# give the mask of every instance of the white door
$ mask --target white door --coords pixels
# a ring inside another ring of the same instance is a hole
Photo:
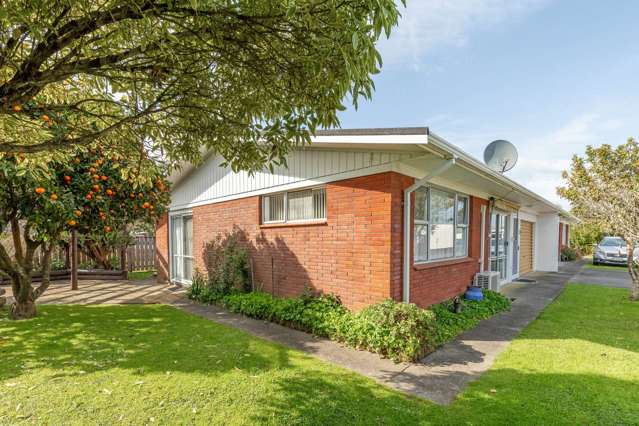
[[[500,272],[500,281],[505,282],[509,280],[509,228],[510,216],[499,212],[493,212],[491,215],[490,238],[490,270]]]
[[[519,265],[520,235],[520,227],[519,218],[515,215],[512,220],[512,231],[513,229],[512,238],[512,257],[511,255],[512,263],[512,274],[510,280],[514,279],[519,277]]]
[[[192,266],[193,262],[192,249],[192,216],[188,215],[173,215],[170,220],[170,224],[171,272],[171,280],[177,282],[185,284],[190,284],[192,279]]]

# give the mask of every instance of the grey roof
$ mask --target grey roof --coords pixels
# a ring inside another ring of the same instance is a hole
[[[324,129],[316,131],[316,136],[362,136],[385,135],[428,135],[429,131],[428,127],[399,127],[397,128],[376,128],[332,129]]]

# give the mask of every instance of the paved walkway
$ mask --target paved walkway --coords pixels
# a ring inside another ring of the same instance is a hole
[[[215,306],[203,305],[185,298],[182,289],[146,282],[117,281],[107,282],[80,281],[80,290],[72,291],[67,283],[53,284],[41,299],[40,303],[85,304],[126,303],[165,303],[199,316],[246,331],[252,334],[310,354],[324,360],[359,373],[396,389],[419,396],[440,404],[450,404],[469,382],[476,379],[491,367],[495,359],[519,333],[527,325],[538,316],[539,312],[558,296],[564,286],[581,268],[581,264],[562,265],[560,273],[538,273],[530,275],[538,281],[534,284],[509,284],[503,291],[514,300],[512,310],[481,322],[476,328],[460,335],[457,339],[416,363],[395,363],[371,353],[348,348],[326,339],[316,338],[308,334],[278,325],[237,315]]]
[[[622,267],[618,267],[618,270],[607,269],[605,270],[600,270],[584,268],[574,277],[573,281],[586,284],[595,284],[609,287],[624,288],[631,288],[632,282],[627,268]]]

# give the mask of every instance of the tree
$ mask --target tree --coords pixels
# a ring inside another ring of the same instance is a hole
[[[15,303],[11,306],[10,317],[14,319],[30,318],[36,315],[35,301],[48,289],[50,274],[50,259],[52,250],[64,240],[70,229],[77,229],[85,234],[87,241],[98,247],[110,238],[111,233],[125,228],[127,223],[138,221],[151,221],[164,211],[168,200],[167,182],[161,177],[161,169],[143,153],[136,156],[122,154],[116,145],[113,149],[98,149],[94,147],[73,153],[0,154],[0,229],[8,229],[11,235],[11,244],[0,244],[0,271],[11,278]],[[33,287],[31,278],[34,266],[34,258],[38,249],[42,251],[42,280],[38,288]],[[136,195],[133,199],[130,195],[134,190]]]
[[[604,233],[599,226],[591,223],[579,223],[570,227],[570,235],[571,245],[579,250],[582,255],[592,255],[594,246],[601,240],[604,235]]]
[[[37,152],[88,145],[113,133],[127,140],[143,140],[153,152],[163,152],[166,161],[197,161],[204,147],[222,155],[234,169],[257,170],[268,164],[283,162],[285,154],[293,147],[307,143],[316,128],[338,126],[337,111],[344,109],[343,101],[348,96],[356,106],[360,97],[369,98],[374,88],[371,74],[378,73],[382,60],[374,45],[382,34],[389,35],[399,16],[396,0],[266,0],[244,1],[212,0],[197,1],[183,0],[62,0],[53,2],[6,0],[0,18],[0,152]]]
[[[614,148],[607,144],[597,147],[588,146],[584,157],[573,156],[570,172],[564,171],[565,186],[558,188],[558,194],[569,200],[575,213],[586,222],[599,227],[606,232],[623,237],[627,241],[628,257],[628,268],[632,279],[631,300],[639,300],[639,263],[633,260],[634,250],[639,242],[639,144],[633,139],[629,139],[626,143]]]

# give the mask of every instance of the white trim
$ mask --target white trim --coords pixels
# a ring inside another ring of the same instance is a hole
[[[486,228],[486,216],[487,210],[486,205],[481,205],[481,214],[480,237],[480,255],[479,259],[480,263],[480,272],[484,272],[485,268],[485,250]]]
[[[367,145],[384,144],[395,145],[418,144],[420,145],[428,143],[429,139],[427,134],[423,133],[422,134],[400,135],[335,135],[317,136],[311,137],[311,143],[319,145],[322,144],[330,144],[334,143],[339,144],[357,144]]]
[[[193,218],[193,214],[191,210],[182,209],[177,211],[169,212],[168,217],[167,225],[168,229],[168,251],[169,263],[168,265],[169,269],[168,274],[169,282],[182,284],[185,285],[191,285],[193,281],[187,280],[179,280],[173,278],[173,267],[172,238],[172,220],[177,217],[183,218],[184,217],[189,217]],[[192,254],[191,256],[192,260],[194,257]]]

